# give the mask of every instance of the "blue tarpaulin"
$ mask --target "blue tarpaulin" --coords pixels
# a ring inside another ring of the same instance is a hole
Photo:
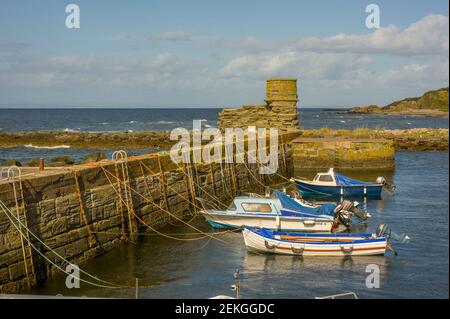
[[[328,215],[333,216],[336,205],[330,204],[326,204],[313,208],[304,206],[300,204],[293,199],[288,196],[284,193],[280,191],[276,190],[275,192],[279,199],[283,208],[285,209],[302,213],[317,215]]]
[[[342,175],[338,173],[334,173],[337,186],[364,186],[373,185],[376,183],[370,182],[366,182],[353,179],[350,178],[346,176]]]

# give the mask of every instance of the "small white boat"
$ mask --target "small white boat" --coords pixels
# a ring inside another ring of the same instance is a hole
[[[373,233],[343,234],[321,234],[280,232],[262,228],[244,227],[243,234],[245,244],[248,250],[260,253],[282,254],[289,255],[312,256],[355,256],[384,255],[389,243],[386,238]]]
[[[356,216],[364,220],[371,216],[356,209],[353,204],[349,205],[342,205],[326,204],[318,206],[305,202],[300,199],[291,198],[281,191],[275,191],[270,197],[244,196],[235,197],[231,204],[226,210],[210,209],[205,209],[200,212],[211,226],[218,228],[241,228],[245,226],[259,227],[273,229],[312,232],[320,232],[341,231],[350,226],[352,217]]]

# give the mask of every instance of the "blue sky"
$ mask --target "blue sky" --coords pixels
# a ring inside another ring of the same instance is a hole
[[[0,107],[227,107],[263,102],[266,77],[296,77],[299,81],[300,107],[346,107],[371,103],[384,104],[396,99],[421,94],[425,91],[448,85],[448,0],[418,1],[133,1],[10,1],[0,0]],[[81,29],[65,28],[65,6],[71,2],[79,5],[81,12]],[[371,2],[380,6],[381,28],[374,31],[365,28],[366,6]]]

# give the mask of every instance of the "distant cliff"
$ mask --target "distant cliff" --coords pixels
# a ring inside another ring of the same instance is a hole
[[[404,114],[417,115],[440,116],[448,116],[449,108],[449,103],[448,96],[449,88],[447,87],[436,90],[427,92],[420,97],[406,98],[402,100],[396,101],[383,107],[380,107],[376,105],[371,105],[363,107],[354,107],[347,111],[347,113],[368,114]]]

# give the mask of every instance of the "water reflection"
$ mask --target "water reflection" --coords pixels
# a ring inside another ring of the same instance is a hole
[[[140,298],[206,298],[220,294],[234,295],[228,288],[234,282],[233,275],[236,268],[241,270],[241,294],[243,298],[311,298],[343,292],[354,291],[361,298],[448,298],[448,174],[443,180],[442,171],[448,172],[448,153],[397,153],[398,166],[394,180],[398,183],[398,190],[394,196],[385,196],[379,201],[368,200],[367,208],[374,215],[367,225],[355,225],[350,231],[355,232],[375,231],[378,223],[388,223],[395,232],[406,232],[413,238],[410,244],[394,245],[400,254],[396,256],[389,252],[384,256],[363,256],[351,258],[305,257],[274,255],[260,255],[247,252],[240,233],[229,233],[221,236],[225,243],[207,239],[187,242],[176,241],[158,236],[143,236],[138,244],[128,243],[102,256],[83,265],[83,269],[106,280],[133,286],[137,277],[142,287],[139,291]],[[111,290],[90,287],[84,284],[78,291],[66,289],[64,284],[65,276],[55,275],[33,293],[117,297],[134,297],[134,288]],[[365,267],[370,264],[378,265],[380,269],[380,289],[367,289],[365,282],[368,274]],[[182,226],[173,226],[161,230],[166,233],[191,233],[192,229]],[[200,219],[194,222],[196,227],[209,232],[214,232]],[[417,180],[429,179],[428,187],[417,187]]]

